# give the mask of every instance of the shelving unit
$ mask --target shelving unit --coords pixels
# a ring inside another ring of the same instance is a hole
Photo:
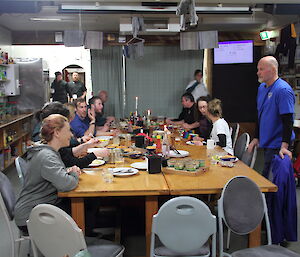
[[[13,116],[12,115],[11,119],[0,125],[0,171],[4,170],[14,163],[15,157],[22,155],[26,152],[26,145],[28,140],[30,140],[31,130],[31,122],[33,117],[33,113],[25,114]],[[12,139],[10,140],[7,139]]]

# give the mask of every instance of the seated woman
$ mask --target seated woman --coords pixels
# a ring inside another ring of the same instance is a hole
[[[25,176],[24,185],[16,204],[15,209],[15,220],[17,225],[23,232],[27,233],[26,221],[29,217],[31,211],[36,205],[44,203],[56,205],[66,210],[67,208],[61,205],[57,195],[58,190],[59,191],[63,192],[72,190],[77,187],[79,179],[81,173],[80,169],[76,166],[71,167],[67,169],[62,161],[58,152],[60,148],[68,146],[72,135],[67,118],[59,114],[53,114],[43,120],[41,128],[41,133],[42,144],[29,148],[26,156],[28,163],[28,170]]]
[[[214,99],[208,103],[207,117],[212,121],[213,125],[213,126],[210,137],[215,141],[217,145],[221,146],[226,152],[233,155],[233,152],[232,143],[230,130],[228,124],[222,117],[222,115],[221,100],[217,99]]]
[[[210,136],[210,135],[212,128],[212,123],[207,117],[207,108],[210,97],[206,96],[202,96],[198,98],[197,102],[197,106],[200,113],[199,118],[199,123],[200,125],[198,129],[197,133],[199,133],[199,136],[205,140],[207,140]]]

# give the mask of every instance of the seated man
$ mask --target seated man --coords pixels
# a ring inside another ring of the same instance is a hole
[[[110,126],[110,122],[106,122],[102,125],[100,127],[97,123],[97,117],[102,114],[103,107],[101,99],[97,96],[93,96],[93,97],[89,99],[89,111],[90,109],[91,113],[95,113],[96,121],[96,134],[97,136],[101,135],[105,135],[105,132],[109,131]]]
[[[98,97],[101,99],[103,108],[101,113],[96,113],[96,126],[102,126],[106,123],[109,123],[115,120],[115,117],[111,116],[105,117],[104,114],[104,105],[107,101],[108,99],[108,95],[107,91],[103,90],[101,90],[100,92],[99,90]]]
[[[79,98],[74,101],[76,114],[75,113],[75,117],[70,123],[71,127],[74,134],[76,138],[82,137],[85,135],[95,135],[96,128],[95,121],[95,112],[90,109],[87,112],[87,105],[84,98]]]
[[[186,93],[182,95],[181,100],[183,107],[182,111],[179,116],[178,119],[167,119],[167,124],[181,125],[184,129],[191,130],[199,127],[198,115],[193,95],[190,93]]]

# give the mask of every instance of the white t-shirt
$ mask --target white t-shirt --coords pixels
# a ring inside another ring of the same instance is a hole
[[[206,87],[205,88],[204,82],[203,84],[202,82],[198,84],[192,92],[192,94],[194,98],[195,102],[196,102],[199,97],[203,96],[207,96],[208,94]],[[193,85],[196,81],[197,80],[194,80],[192,81],[187,85],[186,90]]]
[[[227,122],[222,118],[220,119],[219,119],[213,123],[213,127],[211,133],[211,139],[213,139],[216,143],[219,142],[218,134],[225,134],[226,136],[226,146],[222,148],[230,154],[234,154],[233,152],[231,135],[229,127]]]

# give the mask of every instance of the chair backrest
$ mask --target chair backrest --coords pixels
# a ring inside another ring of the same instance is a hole
[[[13,220],[14,218],[14,210],[16,202],[15,194],[12,186],[9,180],[5,174],[1,172],[0,173],[0,192],[3,199],[4,204],[8,214],[10,220]]]
[[[241,234],[247,234],[254,230],[261,222],[263,218],[264,214],[264,207],[262,194],[259,188],[253,181],[246,177],[238,176],[230,180],[226,185],[223,190],[221,198],[223,199],[223,205],[224,220],[226,224],[234,233]]]
[[[17,250],[17,246],[15,243],[15,239],[20,237],[19,231],[14,221],[15,194],[14,194],[12,186],[9,180],[6,175],[0,172],[0,230],[3,235],[6,235],[1,237],[0,244],[0,257],[15,257]]]
[[[231,133],[232,143],[232,147],[234,147],[237,139],[240,127],[239,123],[232,123],[231,126],[232,129]]]
[[[59,208],[55,206],[48,204],[40,204],[33,208],[30,214],[29,219],[27,223],[29,234],[31,238],[34,252],[36,252],[36,247],[46,257],[53,257],[62,256],[66,255],[73,256],[80,251],[87,248],[85,240],[82,231],[68,214]]]
[[[218,201],[219,236],[219,249],[220,251],[219,256],[223,256],[223,225],[222,220],[231,231],[237,234],[242,235],[248,234],[257,228],[257,226],[261,223],[263,218],[265,217],[267,232],[267,236],[268,244],[271,244],[271,237],[270,226],[266,202],[264,194],[260,190],[258,186],[251,180],[244,176],[236,176],[229,180],[223,189],[221,197]]]
[[[243,154],[241,160],[242,161],[251,168],[253,168],[255,164],[257,155],[257,146],[255,146],[252,152],[248,152],[247,149]]]
[[[153,243],[154,235],[158,236],[163,245],[172,250],[181,253],[197,250],[206,243],[211,235],[213,236],[212,253],[214,257],[215,252],[216,217],[212,215],[210,209],[201,201],[192,197],[178,197],[170,200],[161,206],[157,214],[153,216],[152,231],[152,243],[151,250],[153,253]]]
[[[234,148],[234,155],[240,159],[241,159],[243,154],[246,150],[248,146],[250,141],[250,137],[248,133],[243,133],[237,140],[235,145]]]
[[[15,164],[18,175],[19,178],[22,185],[24,184],[24,178],[27,171],[28,166],[28,162],[21,157],[20,156],[15,159]]]

